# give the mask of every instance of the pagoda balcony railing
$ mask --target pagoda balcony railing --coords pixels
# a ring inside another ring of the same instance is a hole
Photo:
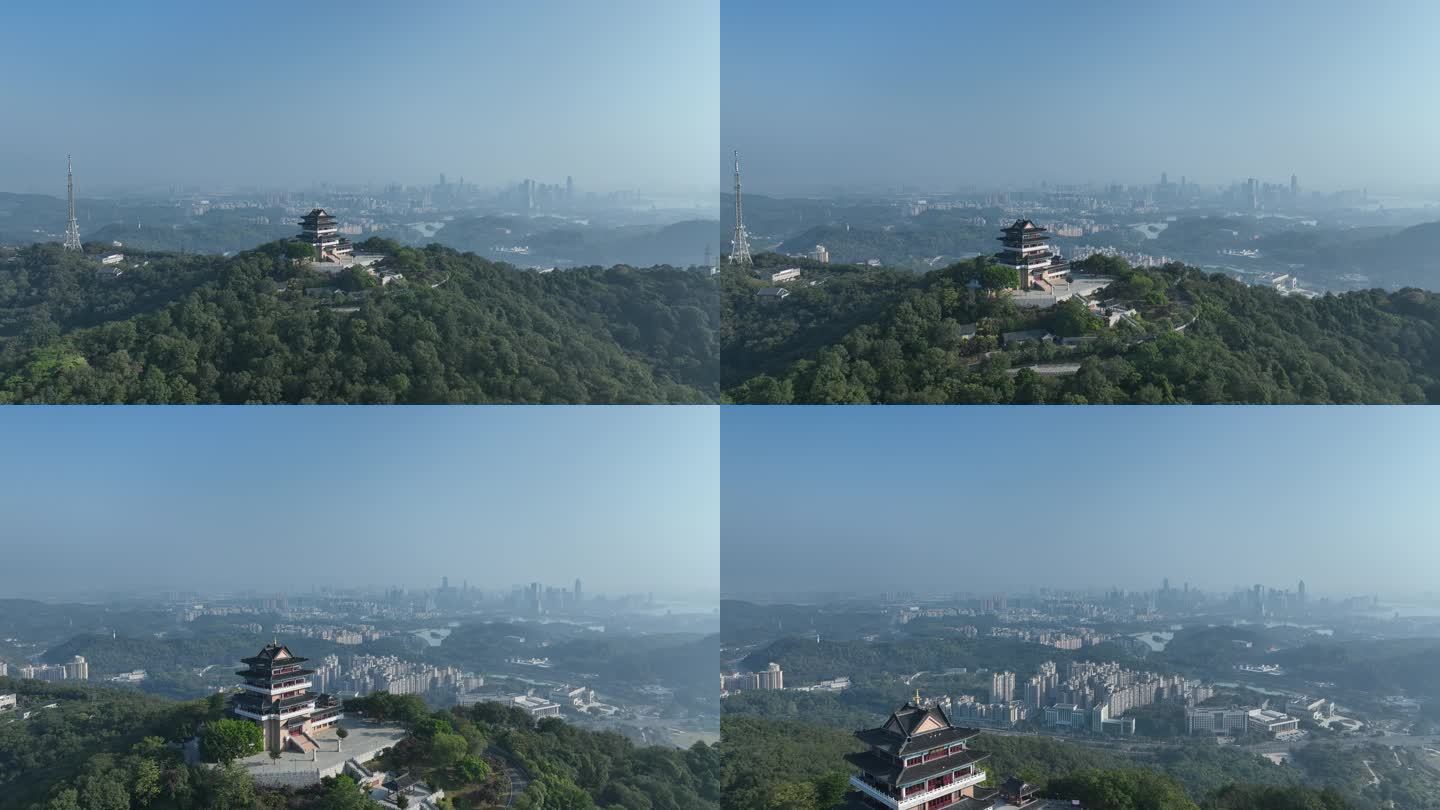
[[[879,802],[884,806],[893,810],[899,807],[899,800],[865,781],[861,777],[852,775],[849,781],[851,786],[873,799]]]
[[[263,695],[271,695],[275,690],[286,691],[292,691],[296,689],[305,689],[313,687],[313,682],[308,678],[303,678],[271,683],[245,683],[240,686],[247,691]]]
[[[966,788],[979,784],[985,780],[986,772],[977,770],[969,775],[957,778],[947,784],[929,791],[913,794],[902,799],[898,799],[876,788],[857,776],[851,776],[850,785],[894,810],[914,810],[922,807],[928,802]]]
[[[250,682],[257,682],[264,683],[284,681],[302,677],[307,677],[314,674],[317,670],[309,669],[296,669],[281,673],[276,673],[259,670],[242,670],[235,673]]]
[[[283,720],[307,714],[311,710],[307,704],[290,710],[278,710],[271,706],[258,709],[237,705],[234,710],[244,716],[259,719],[277,717]]]
[[[241,700],[236,701],[237,706],[253,712],[266,712],[273,713],[279,711],[287,711],[294,707],[314,705],[316,699],[314,695],[299,695],[288,697],[283,697],[276,700],[248,700],[242,699],[256,693],[243,692]]]

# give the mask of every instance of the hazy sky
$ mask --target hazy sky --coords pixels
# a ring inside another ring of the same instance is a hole
[[[437,585],[441,577],[499,589],[534,580],[564,586],[581,576],[588,592],[645,592],[701,598],[718,592],[718,414],[715,408],[668,406],[621,408],[589,407],[19,408],[5,411],[5,456],[0,463],[0,515],[4,515],[0,596],[144,587],[307,591],[316,585]]]
[[[1162,578],[1212,587],[1254,584],[1290,588],[1302,577],[1312,593],[1354,594],[1433,590],[1440,552],[1435,536],[1439,518],[1440,411],[1396,408],[1158,407],[1070,408],[870,407],[727,408],[722,417],[722,581],[724,592],[927,590],[982,592],[1035,586],[1157,588]]]
[[[1029,2],[924,0],[896,3],[724,0],[722,11],[722,149],[741,149],[751,190],[785,190],[824,184],[952,186],[958,184],[1109,181],[1156,182],[1162,171],[1209,183],[1251,177],[1286,183],[1294,172],[1304,187],[1378,187],[1440,182],[1440,110],[1420,101],[1440,71],[1440,51],[1423,32],[1440,30],[1440,5],[1429,0],[1262,2],[1231,0],[1192,2],[1033,0]]]
[[[118,184],[255,184],[294,187],[316,182],[435,182],[439,173],[484,184],[526,178],[561,184],[569,174],[582,190],[715,188],[713,156],[719,149],[719,0],[528,0],[392,2],[388,0],[115,3],[104,0],[7,0],[0,71],[6,78],[0,97],[0,190],[64,194],[64,154],[74,152],[80,187],[90,193]]]

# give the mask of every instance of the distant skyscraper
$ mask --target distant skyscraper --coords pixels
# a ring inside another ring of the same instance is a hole
[[[66,679],[79,680],[89,680],[88,664],[83,656],[76,655],[68,662],[63,665]]]
[[[1008,703],[1014,699],[1016,673],[1009,671],[992,673],[991,703]]]
[[[777,664],[772,662],[767,665],[766,670],[756,673],[756,688],[764,690],[779,689],[783,689],[783,673],[782,668]]]
[[[748,235],[743,224],[740,167],[737,149],[734,153],[734,204],[735,228],[732,240],[731,263],[740,266],[749,266],[753,264],[748,241]]]
[[[448,591],[449,589],[448,580],[448,576],[442,576],[442,590]]]
[[[1162,172],[1160,182],[1161,187],[1168,187],[1168,176],[1166,172]]]
[[[1303,579],[1298,582],[1298,600],[1303,605],[1306,600],[1306,586]]]
[[[824,245],[819,245],[817,244],[813,252],[813,257],[815,261],[822,263],[829,263],[830,258],[828,250]]]
[[[439,178],[439,185],[442,187],[446,186],[446,176],[444,173],[440,173]]]
[[[67,155],[67,182],[68,220],[64,243],[64,248],[70,250],[81,250],[82,248],[76,214],[73,181],[73,167],[70,155]]]
[[[1298,175],[1292,174],[1290,181],[1290,194],[1292,198],[1298,197]]]
[[[574,185],[572,176],[567,176],[566,181],[566,197],[567,201],[573,201],[574,195]]]
[[[574,590],[574,599],[577,606],[581,603],[583,597],[582,592],[582,586],[581,579],[577,578],[575,581]]]

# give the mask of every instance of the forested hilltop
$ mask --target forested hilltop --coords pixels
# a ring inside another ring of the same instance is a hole
[[[990,755],[982,764],[990,787],[1013,775],[1039,787],[1042,796],[1078,801],[1091,810],[1349,810],[1380,806],[1372,797],[1358,798],[1363,789],[1346,781],[1350,774],[1332,769],[1351,755],[1327,749],[1313,757],[1313,767],[1323,778],[1313,779],[1298,768],[1273,765],[1258,756],[1211,745],[1178,746],[1158,752],[1147,766],[1124,755],[1044,737],[981,733],[973,747]],[[731,810],[831,810],[842,806],[849,773],[843,755],[863,749],[849,731],[790,719],[727,712],[722,719],[722,807]],[[1432,807],[1422,796],[1414,804],[1408,795],[1395,803],[1396,808]]]
[[[326,276],[309,269],[305,245],[277,241],[230,258],[126,252],[122,275],[105,275],[96,259],[49,244],[0,250],[0,403],[681,403],[713,401],[718,397],[717,296],[714,280],[700,272],[675,268],[589,267],[540,275],[434,245],[419,250],[375,238],[358,247],[385,256],[379,267],[404,277],[387,284],[360,268]]]
[[[1133,268],[1115,257],[1095,256],[1075,264],[1077,272],[1114,279],[1100,297],[1135,311],[1109,327],[1075,298],[1049,309],[1018,309],[1002,289],[1014,285],[982,257],[923,274],[894,269],[827,265],[764,253],[755,260],[758,267],[802,267],[806,276],[788,285],[790,295],[779,301],[756,295],[766,284],[735,267],[722,271],[722,385],[726,400],[741,403],[1016,403],[1252,403],[1424,403],[1440,401],[1440,302],[1433,293],[1416,289],[1364,291],[1304,300],[1178,264],[1157,268]],[[1024,330],[1075,340],[1068,347],[1055,340],[1003,344],[1001,335]]]
[[[347,775],[307,788],[264,788],[223,754],[225,735],[211,730],[245,722],[225,719],[224,694],[189,702],[166,701],[126,690],[0,678],[0,691],[19,693],[22,709],[0,725],[0,806],[38,810],[121,810],[141,807],[171,810],[382,810]],[[404,725],[412,735],[390,749],[375,764],[392,773],[409,773],[445,790],[442,808],[514,808],[520,810],[713,810],[719,806],[719,758],[717,749],[699,742],[687,750],[636,746],[618,734],[586,731],[550,717],[535,723],[522,709],[493,703],[433,712],[417,695],[393,696],[383,693],[346,701],[346,714]],[[181,750],[184,742],[199,734],[201,764],[187,764]],[[510,781],[506,771],[524,773],[527,784]]]

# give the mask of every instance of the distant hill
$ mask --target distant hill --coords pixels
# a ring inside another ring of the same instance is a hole
[[[949,257],[951,263],[957,259],[995,250],[994,229],[980,226],[946,224],[932,219],[893,227],[858,227],[839,225],[827,225],[812,227],[784,241],[777,249],[783,253],[808,254],[819,243],[826,247],[833,263],[862,263],[876,258],[888,266],[926,268],[925,260],[940,256]]]
[[[1386,287],[1411,286],[1427,289],[1440,289],[1440,221],[1417,225],[1394,233],[1358,241],[1334,252],[1334,260],[1340,270],[1363,273]]]
[[[493,258],[502,257],[496,247],[526,246],[531,249],[529,255],[516,258],[543,263],[561,263],[577,266],[591,265],[670,266],[686,267],[702,265],[706,246],[710,247],[712,259],[718,259],[720,249],[717,222],[713,220],[691,220],[660,226],[632,226],[609,228],[565,223],[551,218],[537,220],[514,217],[484,216],[460,218],[447,223],[430,240],[459,250],[475,252]]]
[[[1378,695],[1400,693],[1433,701],[1440,701],[1440,682],[1434,675],[1440,668],[1440,639],[1426,638],[1422,639],[1397,639],[1335,643],[1321,641],[1277,652],[1272,661],[1311,681],[1335,683],[1342,688],[1359,690]]]
[[[171,227],[125,225],[116,223],[103,226],[95,230],[81,233],[84,242],[108,245],[119,240],[128,249],[148,251],[208,253],[230,253],[249,249],[257,245],[293,236],[298,229],[292,225],[228,224],[222,225],[195,224]]]

